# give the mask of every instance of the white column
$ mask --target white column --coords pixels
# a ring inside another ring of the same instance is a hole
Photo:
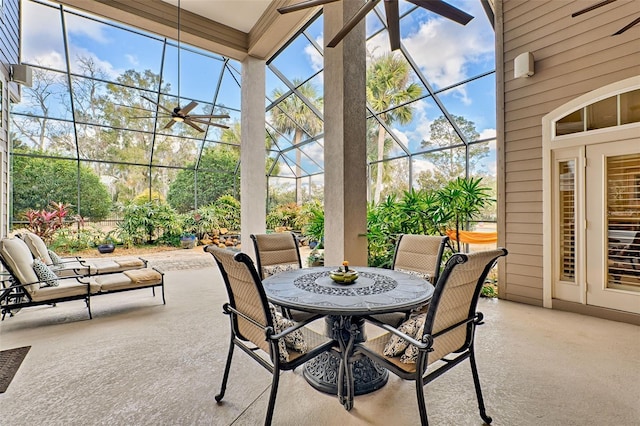
[[[340,265],[343,260],[348,260],[354,266],[367,266],[366,213],[367,204],[366,157],[366,91],[366,52],[364,19],[336,47],[324,49],[324,78],[325,180],[324,184],[325,208],[325,262],[327,266]],[[364,2],[359,0],[332,3],[324,6],[324,25],[325,45],[356,12]]]
[[[247,253],[256,261],[252,243],[249,236],[252,234],[265,232],[266,212],[266,185],[265,120],[265,61],[248,56],[242,63],[241,112],[241,153],[240,157],[241,165],[240,169],[241,177],[241,225],[242,251]]]

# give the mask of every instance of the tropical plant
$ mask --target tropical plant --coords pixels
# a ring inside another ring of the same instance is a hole
[[[278,206],[267,214],[266,221],[267,228],[272,229],[283,227],[287,229],[300,229],[300,225],[301,207],[295,203],[290,203]]]
[[[175,210],[166,203],[155,201],[140,204],[132,203],[128,203],[121,208],[123,216],[123,220],[119,223],[118,228],[120,237],[125,245],[164,242],[175,244],[177,238],[182,231]]]
[[[57,231],[65,226],[65,218],[68,213],[68,206],[63,203],[51,202],[48,209],[38,210],[27,210],[24,214],[28,222],[27,226],[28,230],[38,235],[46,242],[50,242]]]
[[[465,228],[468,221],[473,219],[479,215],[487,206],[496,201],[490,197],[491,189],[482,185],[482,178],[459,178],[450,182],[444,187],[437,191],[437,196],[442,212],[440,227],[443,233],[448,229],[455,229],[456,233]],[[460,252],[460,242],[457,240],[457,251]]]
[[[437,190],[415,190],[405,191],[402,198],[398,198],[394,195],[388,196],[384,201],[377,204],[371,203],[367,212],[368,262],[370,266],[387,267],[391,266],[398,234],[406,234],[445,235],[449,229],[456,229],[456,232],[466,227],[468,221],[475,218],[494,201],[490,196],[490,188],[482,186],[482,178],[459,178],[446,184],[444,188]],[[450,248],[460,250],[460,243],[455,247]]]
[[[322,246],[324,241],[324,224],[325,216],[323,207],[317,201],[303,205],[302,217],[304,217],[305,224],[301,228],[303,235],[307,236],[310,240],[315,242]]]
[[[271,109],[271,120],[274,127],[277,131],[286,134],[293,132],[293,139],[292,144],[296,153],[296,198],[297,204],[302,204],[302,189],[300,180],[301,172],[301,163],[302,159],[299,145],[305,133],[311,137],[319,133],[323,127],[323,122],[302,98],[304,98],[319,110],[323,109],[323,100],[322,96],[318,94],[315,86],[309,82],[303,83],[298,79],[294,79],[293,85],[298,89],[279,102]],[[280,89],[275,89],[272,94],[273,99],[281,99],[286,94]]]
[[[392,53],[388,53],[378,57],[373,58],[367,68],[367,83],[366,91],[368,103],[373,110],[378,113],[377,117],[380,122],[377,137],[377,171],[375,180],[374,203],[379,203],[383,180],[384,157],[385,151],[390,145],[385,143],[387,134],[385,127],[397,121],[403,125],[412,121],[414,106],[405,103],[410,100],[418,98],[422,93],[422,88],[416,83],[410,81],[410,68],[408,62],[403,58]]]
[[[220,228],[226,228],[230,230],[240,231],[241,206],[239,201],[231,195],[224,195],[219,197],[214,204],[216,217]]]

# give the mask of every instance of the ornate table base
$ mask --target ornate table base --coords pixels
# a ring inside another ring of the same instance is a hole
[[[313,359],[305,364],[303,374],[308,383],[318,390],[322,392],[334,395],[338,395],[338,375],[340,360],[340,356],[331,352],[326,352]],[[354,384],[354,395],[360,395],[372,392],[379,389],[386,384],[388,377],[388,372],[385,368],[380,366],[369,358],[364,357],[354,362],[353,366]]]
[[[327,393],[340,396],[345,394],[345,390],[339,391],[338,386],[341,355],[331,352],[327,352],[309,361],[305,365],[303,374],[305,378],[315,389]],[[340,344],[341,353],[346,353],[349,357],[353,343],[365,341],[366,337],[364,333],[364,320],[358,317],[338,316],[327,316],[326,321],[326,335],[336,339]],[[369,393],[381,388],[388,381],[388,371],[367,357],[362,357],[353,361],[353,369],[354,387],[353,394],[347,397]],[[344,406],[349,410],[348,404]]]

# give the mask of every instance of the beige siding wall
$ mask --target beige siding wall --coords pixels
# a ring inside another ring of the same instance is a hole
[[[581,0],[503,0],[496,3],[496,17],[499,160],[498,170],[502,173],[500,184],[500,243],[508,248],[509,252],[501,271],[501,298],[542,306],[543,247],[542,242],[542,117],[559,106],[585,93],[614,82],[640,74],[640,24],[619,36],[610,36],[640,15],[640,0],[620,0],[573,19],[570,14],[598,2]],[[533,53],[535,60],[535,75],[528,78],[513,79],[513,59],[526,51]]]
[[[10,64],[19,63],[19,4],[20,0],[3,0],[0,12],[0,71],[2,79],[6,83],[3,88],[2,97],[2,115],[0,133],[0,236],[7,235],[9,223],[8,211],[9,189],[9,167],[8,158],[9,144],[8,140],[9,130],[9,100],[19,100],[19,88],[17,84],[9,82]]]

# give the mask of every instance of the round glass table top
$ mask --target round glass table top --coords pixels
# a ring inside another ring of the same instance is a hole
[[[428,281],[413,275],[388,269],[364,267],[353,267],[360,274],[355,282],[347,284],[339,283],[332,280],[328,274],[336,267],[314,267],[283,272],[269,277],[262,281],[267,297],[271,302],[286,307],[314,313],[331,314],[364,315],[387,312],[404,311],[422,305],[431,299],[434,288]]]

